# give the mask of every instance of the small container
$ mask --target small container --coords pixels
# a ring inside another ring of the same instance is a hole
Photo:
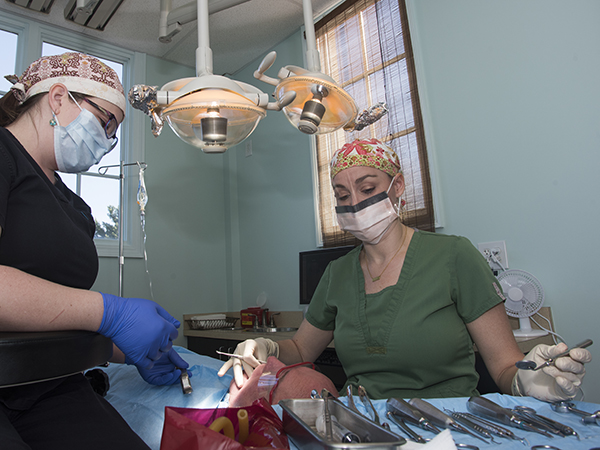
[[[260,325],[262,318],[263,308],[259,307],[250,307],[245,309],[241,310],[240,314],[241,320],[241,324],[242,328],[250,328],[254,327],[254,321],[257,320],[257,325]]]

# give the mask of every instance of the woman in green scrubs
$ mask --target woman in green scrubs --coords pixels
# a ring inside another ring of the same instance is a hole
[[[484,258],[466,238],[420,231],[407,227],[399,220],[405,184],[397,155],[391,148],[376,139],[348,143],[335,153],[331,162],[331,179],[337,202],[336,212],[340,227],[363,241],[361,245],[328,266],[315,292],[304,320],[293,339],[277,342],[261,338],[243,342],[236,350],[245,360],[230,360],[220,369],[222,375],[233,365],[236,384],[243,384],[242,366],[248,375],[261,359],[274,355],[287,364],[315,360],[334,338],[337,353],[348,379],[346,384],[365,387],[371,398],[427,398],[477,396],[478,375],[475,370],[474,342],[490,374],[502,392],[535,396],[545,400],[567,399],[574,396],[584,374],[583,364],[591,359],[589,351],[581,349],[573,350],[569,357],[560,358],[553,370],[523,373],[514,364],[524,357],[515,340],[505,312],[503,292]],[[557,346],[538,346],[527,357],[541,361],[566,349],[564,343]]]

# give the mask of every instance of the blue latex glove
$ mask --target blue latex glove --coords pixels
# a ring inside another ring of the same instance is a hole
[[[187,369],[189,365],[173,348],[167,353],[163,353],[160,359],[155,362],[153,367],[148,369],[138,366],[136,366],[140,374],[145,381],[154,385],[170,385],[179,381],[181,374],[180,368]],[[192,375],[189,371],[188,374],[191,378]]]
[[[104,301],[104,312],[102,322],[97,332],[111,339],[125,355],[127,364],[134,364],[139,367],[147,369],[151,368],[155,361],[159,360],[163,353],[168,353],[172,347],[172,342],[177,336],[180,323],[158,304],[150,300],[135,298],[123,298],[108,294],[101,293]]]

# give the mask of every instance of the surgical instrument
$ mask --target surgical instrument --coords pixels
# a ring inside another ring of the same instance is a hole
[[[515,365],[518,369],[525,370],[531,370],[536,371],[545,367],[552,365],[554,365],[556,360],[561,357],[568,355],[570,351],[576,348],[586,348],[592,345],[593,341],[591,339],[587,339],[571,348],[569,348],[565,351],[547,360],[539,365],[537,365],[534,361],[526,360],[516,361]]]
[[[501,427],[484,422],[480,417],[474,417],[468,413],[457,412],[445,409],[446,412],[454,419],[481,436],[491,440],[492,442],[497,443],[493,438],[492,434],[503,437],[510,437],[501,432]]]
[[[581,421],[586,424],[593,424],[600,425],[600,410],[590,413],[576,409],[574,403],[566,401],[560,401],[551,404],[551,407],[554,411],[562,413],[571,412],[576,414],[582,417]]]
[[[372,413],[372,419],[376,424],[381,425],[381,423],[377,412],[375,408],[367,394],[366,389],[362,386],[358,385],[358,391],[359,397],[368,412],[370,410]]]
[[[553,435],[525,421],[518,417],[510,410],[499,405],[484,397],[470,397],[467,403],[468,410],[473,413],[499,422],[503,424],[528,431],[532,431],[543,435],[547,437],[554,437]]]
[[[550,445],[535,445],[531,447],[531,450],[540,450],[544,449],[555,450],[561,450],[560,448]]]
[[[331,441],[333,437],[332,431],[331,414],[330,416],[329,405],[329,396],[327,395],[322,395],[324,404],[324,418],[325,430],[327,439]]]
[[[390,411],[414,423],[424,429],[436,433],[440,433],[440,430],[434,425],[417,409],[401,398],[389,398],[386,403],[387,411]]]
[[[510,409],[516,417],[537,427],[548,432],[559,436],[564,437],[564,435],[555,427],[539,419],[533,414],[528,413],[526,410],[516,408]]]
[[[341,425],[337,419],[335,415],[330,415],[330,420],[332,432],[332,437],[334,442],[349,443],[360,443],[361,441],[359,436],[342,425]],[[325,416],[321,415],[316,418],[315,428],[320,434],[325,435],[325,428],[324,424]]]
[[[244,359],[244,356],[236,354],[235,354],[219,351],[217,349],[216,353],[222,355],[242,360]],[[266,361],[261,360],[257,359],[257,361],[261,364],[266,364]]]
[[[397,424],[412,440],[416,442],[425,444],[427,441],[421,436],[409,427],[400,416],[388,410],[387,416],[390,420]]]
[[[352,410],[360,414],[360,413],[358,409],[355,404],[352,392],[352,385],[348,385],[347,387],[347,391],[348,405]]]
[[[358,391],[359,397],[361,401],[365,407],[367,411],[371,411],[373,416],[371,420],[378,425],[384,428],[390,432],[390,428],[388,422],[381,422],[378,414],[367,393],[366,389],[362,386],[358,385]]]
[[[457,422],[452,418],[431,404],[419,398],[414,398],[409,400],[409,404],[416,408],[420,411],[437,427],[449,428],[470,435],[487,443],[487,441],[478,435],[473,433],[469,430]]]
[[[193,388],[192,388],[189,375],[186,369],[181,369],[180,368],[181,372],[180,380],[183,393],[184,394],[190,394],[193,392]]]
[[[536,410],[530,407],[522,406],[517,406],[513,409],[527,415],[535,417],[538,420],[556,429],[561,435],[566,436],[570,435],[575,436],[579,439],[579,435],[570,427],[559,422],[549,418],[545,416],[539,415]]]

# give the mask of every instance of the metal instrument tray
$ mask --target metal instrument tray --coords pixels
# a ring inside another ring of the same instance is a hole
[[[324,413],[324,399],[288,399],[279,401],[282,411],[284,430],[297,447],[310,450],[315,449],[347,449],[386,450],[397,449],[402,445],[406,443],[405,439],[379,426],[347,407],[339,401],[329,400],[329,408],[330,414],[336,417],[339,423],[360,437],[362,443],[346,443],[329,441],[316,430],[315,420]]]
[[[234,317],[226,317],[223,319],[201,319],[191,318],[186,320],[191,330],[210,330],[233,327],[239,319]]]

